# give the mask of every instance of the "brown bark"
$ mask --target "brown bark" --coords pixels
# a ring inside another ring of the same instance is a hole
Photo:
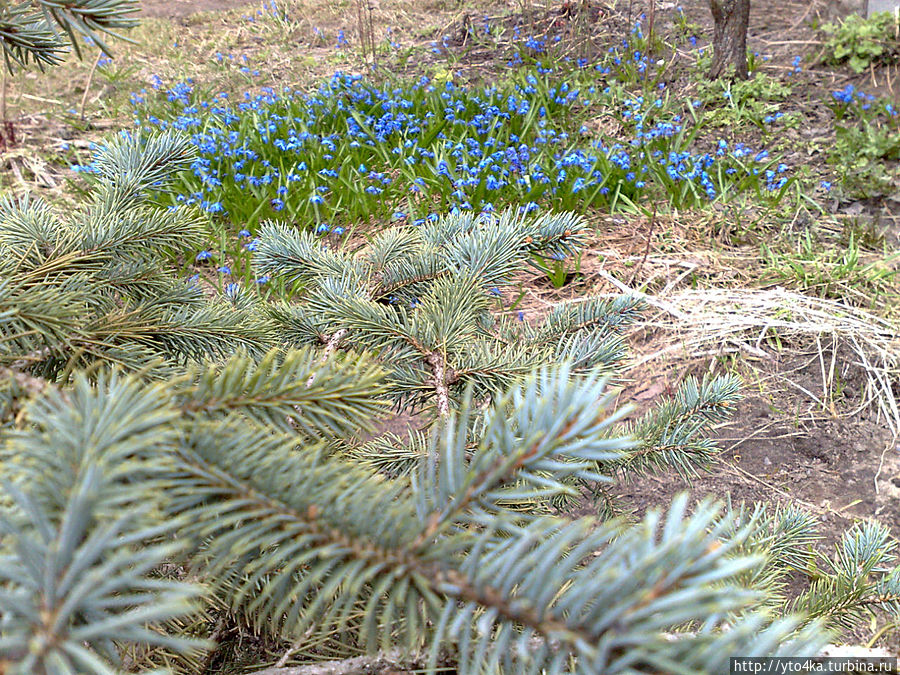
[[[729,66],[734,66],[736,78],[747,79],[748,73],[746,54],[746,41],[749,18],[750,0],[708,0],[714,22],[713,49],[713,59],[709,74],[710,79],[720,78]]]

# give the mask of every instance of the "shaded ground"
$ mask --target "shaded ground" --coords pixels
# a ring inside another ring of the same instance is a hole
[[[612,490],[631,508],[638,513],[668,500],[674,494],[689,487],[697,498],[709,495],[722,498],[730,494],[734,501],[765,499],[776,503],[793,502],[820,516],[825,542],[831,543],[857,519],[874,517],[895,529],[900,521],[900,457],[890,432],[871,410],[865,409],[852,416],[847,415],[860,401],[851,393],[835,407],[835,414],[823,411],[817,403],[797,391],[788,381],[811,391],[822,391],[819,358],[801,360],[793,358],[773,361],[771,373],[776,379],[761,392],[748,377],[743,400],[739,405],[732,420],[720,427],[714,436],[722,450],[710,474],[701,476],[688,483],[672,475],[655,476],[620,485]],[[652,379],[653,385],[674,389],[678,384],[661,372]],[[639,405],[643,403],[639,394],[628,397]]]

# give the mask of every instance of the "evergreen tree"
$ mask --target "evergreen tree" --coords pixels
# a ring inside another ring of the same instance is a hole
[[[377,353],[388,372],[388,396],[400,409],[413,408],[421,415],[448,416],[467,392],[479,405],[543,364],[568,362],[573,373],[602,373],[612,376],[627,354],[623,333],[639,315],[643,304],[636,296],[590,297],[557,304],[535,323],[491,311],[527,269],[544,258],[574,254],[586,234],[584,220],[573,214],[548,214],[533,219],[509,209],[497,217],[461,212],[419,226],[393,227],[374,236],[371,241],[351,251],[330,249],[314,234],[274,223],[264,224],[255,263],[258,273],[303,286],[293,301],[268,308],[282,345],[320,345],[328,354],[341,346]],[[690,474],[707,461],[714,447],[704,436],[712,423],[723,420],[738,397],[739,381],[725,376],[702,384],[689,378],[674,398],[624,432],[639,439],[639,445],[602,470],[636,471],[662,467]],[[428,436],[414,433],[409,439],[387,435],[361,447],[346,448],[352,457],[393,474],[408,472],[428,450]],[[475,444],[481,420],[476,416],[466,434]]]
[[[7,68],[12,71],[15,64],[23,68],[34,62],[40,69],[60,63],[71,48],[81,57],[78,36],[89,39],[100,47],[105,54],[111,55],[110,49],[103,39],[104,35],[123,38],[119,31],[134,27],[138,23],[134,15],[141,9],[138,0],[37,0],[22,0],[18,2],[3,2],[0,6],[0,40]]]
[[[0,210],[0,411],[3,423],[0,465],[0,662],[9,673],[118,673],[127,669],[120,655],[129,643],[154,647],[155,660],[186,672],[201,672],[212,631],[182,629],[192,618],[226,610],[243,627],[299,643],[339,645],[346,654],[406,655],[427,671],[449,661],[461,672],[724,673],[731,655],[813,654],[828,635],[821,627],[855,621],[875,607],[900,614],[900,581],[883,528],[851,530],[831,568],[822,567],[810,591],[787,609],[781,593],[786,575],[812,567],[804,548],[814,535],[812,520],[795,511],[733,508],[679,497],[665,513],[651,512],[639,522],[564,516],[551,507],[630,470],[698,469],[714,449],[702,433],[734,405],[737,383],[730,378],[688,383],[675,397],[630,426],[614,408],[610,381],[624,352],[624,329],[641,307],[633,298],[598,298],[554,308],[533,325],[490,312],[492,298],[537,254],[575,250],[583,225],[572,215],[480,217],[457,213],[423,227],[393,228],[350,252],[273,223],[264,228],[257,267],[298,282],[295,301],[270,307],[248,291],[210,297],[168,272],[163,261],[202,231],[189,216],[147,205],[142,193],[191,159],[182,140],[164,136],[152,139],[117,138],[97,158],[101,180],[82,209],[64,218],[34,199],[8,200]],[[394,405],[409,408],[433,421],[412,443],[361,440]]]
[[[264,350],[268,326],[265,319],[251,308],[241,308],[228,298],[208,299],[199,287],[175,277],[166,263],[170,253],[200,240],[202,229],[196,218],[148,204],[142,190],[166,180],[174,168],[188,166],[193,158],[188,141],[172,136],[160,136],[141,144],[124,135],[113,140],[94,164],[99,178],[85,205],[63,219],[41,200],[28,197],[18,200],[8,196],[0,199],[0,322],[0,365],[15,366],[24,372],[51,380],[65,380],[75,369],[114,364],[130,370],[148,369],[155,374],[172,374],[185,361],[228,355],[241,348],[257,354]]]

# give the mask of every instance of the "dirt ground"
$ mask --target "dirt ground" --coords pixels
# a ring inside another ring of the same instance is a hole
[[[776,380],[762,391],[748,386],[732,420],[722,425],[714,435],[722,451],[708,473],[687,483],[674,475],[653,476],[618,486],[612,491],[637,512],[666,501],[677,492],[689,488],[698,499],[707,495],[723,498],[729,494],[734,502],[766,500],[775,503],[795,503],[819,515],[824,544],[829,546],[857,519],[874,517],[897,532],[900,517],[900,450],[887,426],[869,409],[852,416],[846,414],[860,402],[857,396],[847,396],[831,413],[823,411],[816,402],[797,391],[788,381],[810,391],[821,390],[820,360],[814,355],[809,359],[774,359],[770,368]],[[662,372],[651,380],[654,386],[675,387]],[[641,393],[630,395],[627,389],[624,398],[641,405]]]
[[[258,5],[259,3],[252,0],[142,0],[142,14],[149,17],[173,19],[186,17],[199,12],[210,11],[224,11],[248,5]]]
[[[729,499],[734,504],[764,501],[770,504],[795,505],[817,516],[819,540],[815,548],[830,558],[840,537],[857,521],[873,518],[890,528],[895,538],[900,532],[900,447],[892,433],[871,411],[850,414],[859,399],[842,401],[832,414],[823,412],[819,406],[792,386],[772,384],[763,392],[748,386],[732,420],[722,425],[713,435],[722,450],[706,473],[688,482],[671,473],[662,473],[616,484],[610,491],[617,506],[636,516],[668,502],[678,493],[689,489],[694,500],[710,497],[720,500]],[[822,388],[819,357],[808,359],[775,359],[768,374],[781,377],[811,391]],[[879,645],[900,654],[900,635],[895,631],[879,641]],[[662,374],[639,386],[677,386]],[[866,643],[871,635],[860,629],[854,633],[858,643]],[[635,397],[631,386],[623,398],[639,405],[640,393]],[[806,588],[802,581],[792,592]]]

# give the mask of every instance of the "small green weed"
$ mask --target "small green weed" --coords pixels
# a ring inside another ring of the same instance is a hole
[[[898,188],[900,180],[900,170],[894,162],[900,159],[900,132],[896,125],[877,119],[872,120],[862,119],[854,125],[837,125],[835,129],[836,139],[828,158],[830,162],[836,166],[841,179],[841,187],[845,197],[859,199],[894,193]]]
[[[690,41],[692,45],[696,42],[696,36],[701,35],[703,31],[702,25],[689,21],[682,8],[678,6],[674,19],[674,27],[676,35],[682,42]],[[691,38],[695,38],[692,42]]]
[[[880,228],[872,220],[866,219],[848,219],[842,222],[842,237],[845,242],[854,239],[862,246],[870,250],[883,249],[885,245],[885,232]]]
[[[547,256],[536,254],[532,255],[532,265],[545,274],[547,279],[555,289],[560,289],[568,283],[579,277],[581,269],[581,252],[577,253],[574,257],[574,267],[570,270],[569,257],[560,252]]]
[[[780,108],[779,104],[787,100],[792,94],[792,86],[764,73],[757,73],[752,79],[731,81],[724,78],[712,81],[705,78],[698,81],[698,97],[706,106],[705,122],[711,126],[722,127],[731,127],[749,123],[765,130],[767,122],[773,121]]]
[[[117,65],[115,61],[107,57],[101,57],[96,72],[97,78],[111,85],[119,85],[133,81],[139,71],[139,67],[135,65]]]
[[[786,283],[819,297],[843,300],[861,306],[874,307],[883,303],[886,296],[896,297],[898,292],[896,262],[898,255],[873,260],[871,255],[864,255],[856,237],[851,233],[848,242],[836,249],[824,249],[818,243],[816,238],[807,230],[798,240],[794,251],[778,252],[763,242],[761,246],[761,255],[769,272],[781,283]]]
[[[851,14],[838,24],[827,24],[821,29],[829,36],[825,46],[825,63],[836,65],[846,62],[854,72],[861,73],[873,63],[877,64],[890,63],[900,58],[900,41],[898,41],[898,24],[894,15],[885,12],[876,14],[867,19],[857,14]]]

